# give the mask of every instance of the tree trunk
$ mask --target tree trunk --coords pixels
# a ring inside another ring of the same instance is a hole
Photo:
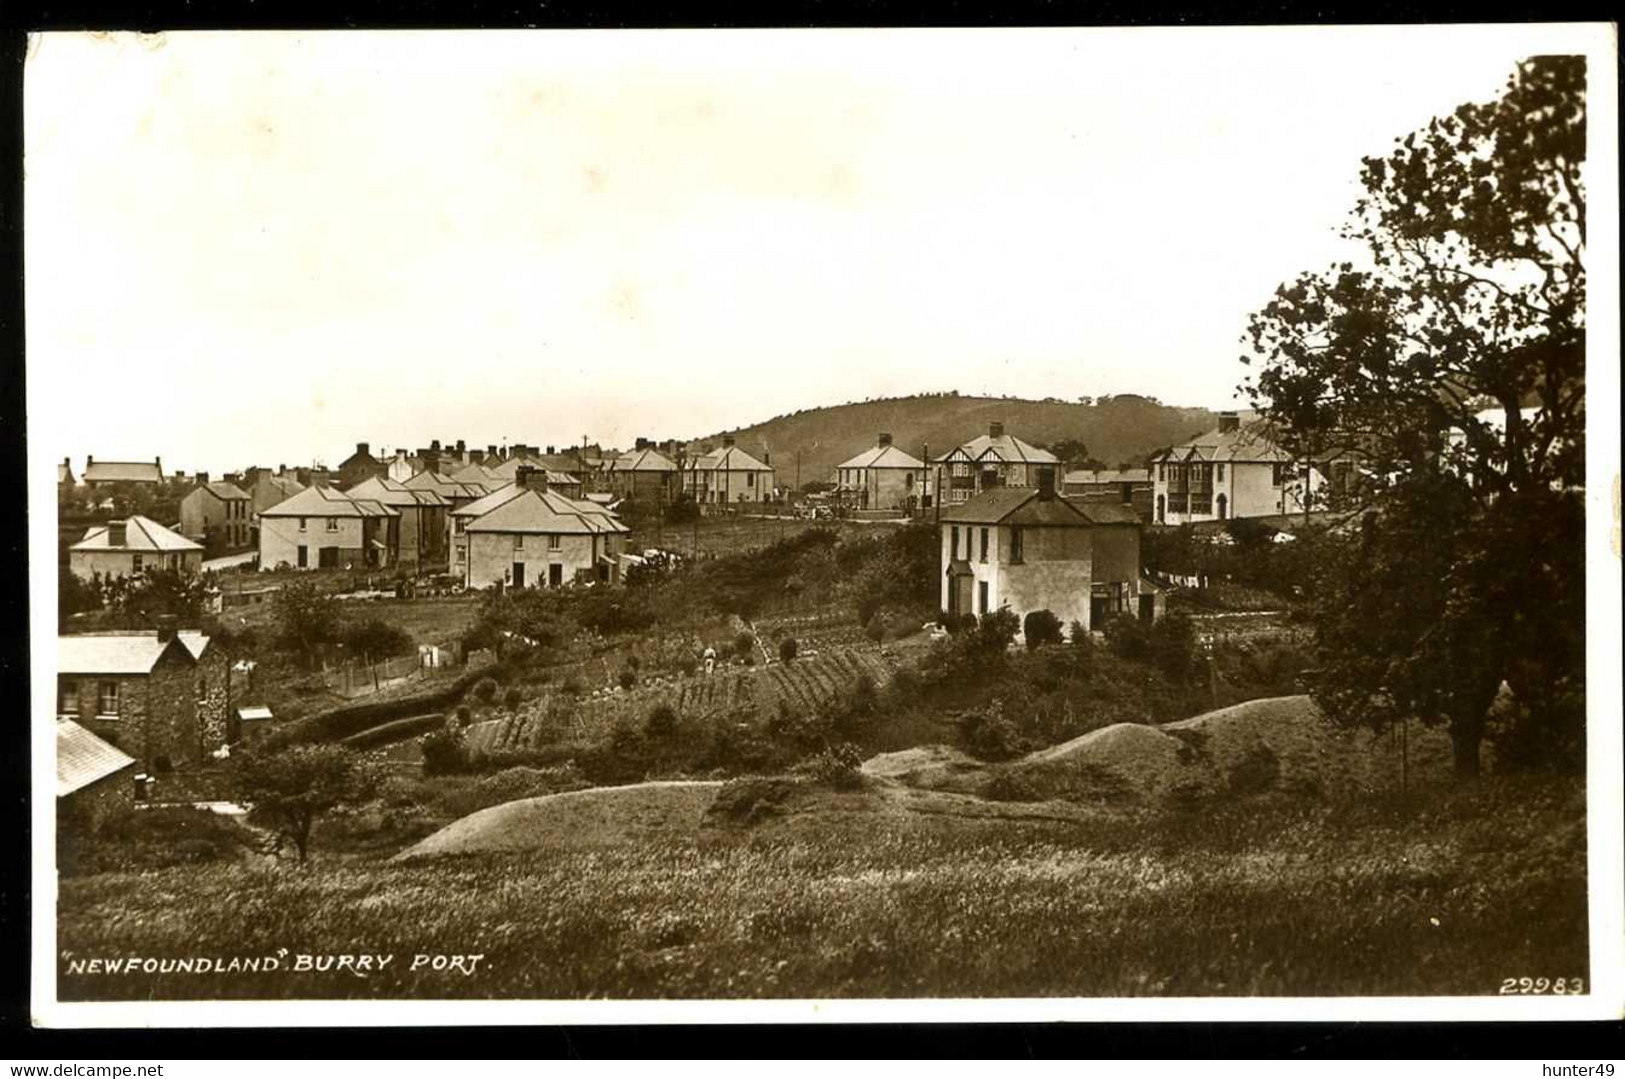
[[[1481,722],[1476,724],[1464,724],[1453,722],[1449,729],[1453,753],[1453,772],[1458,780],[1469,780],[1477,778],[1480,774],[1480,747],[1483,735],[1483,726]]]

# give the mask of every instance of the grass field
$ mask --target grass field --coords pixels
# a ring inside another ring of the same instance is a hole
[[[651,548],[670,550],[685,556],[701,555],[716,556],[748,552],[797,535],[809,529],[817,528],[869,535],[875,530],[900,527],[902,521],[859,522],[843,520],[810,520],[787,517],[773,518],[716,515],[703,517],[697,522],[660,528],[649,525],[640,527],[629,537],[627,549],[636,552]]]
[[[1067,823],[939,819],[932,828],[904,827],[887,818],[855,813],[845,826],[827,814],[807,828],[705,829],[687,839],[664,833],[586,848],[450,857],[419,863],[216,864],[64,879],[59,899],[60,991],[62,999],[915,996],[919,995],[1494,994],[1507,976],[1587,977],[1584,801],[1574,782],[1486,779],[1470,789],[1340,803],[1274,798],[1212,802],[1191,811],[1127,809]],[[72,974],[70,962],[91,958],[276,956],[394,953],[383,973]],[[477,974],[408,968],[416,953],[482,954]]]

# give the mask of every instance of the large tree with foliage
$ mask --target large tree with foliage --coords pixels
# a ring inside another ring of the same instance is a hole
[[[1361,494],[1372,510],[1351,561],[1332,564],[1320,622],[1328,656],[1321,701],[1339,719],[1378,724],[1403,713],[1450,725],[1460,773],[1476,773],[1486,712],[1503,678],[1534,712],[1572,694],[1583,672],[1576,638],[1583,630],[1579,489],[1584,469],[1585,229],[1585,60],[1555,55],[1522,61],[1494,102],[1464,105],[1398,141],[1391,155],[1365,159],[1360,199],[1345,234],[1364,248],[1363,257],[1286,283],[1250,323],[1244,360],[1256,369],[1244,387],[1287,449],[1314,460],[1350,453],[1366,476]]]
[[[293,843],[301,862],[307,859],[312,830],[319,817],[340,805],[360,800],[367,794],[367,784],[354,753],[337,745],[295,745],[267,753],[247,753],[237,762],[236,779],[240,796],[253,807],[251,819],[272,828],[278,838]]]

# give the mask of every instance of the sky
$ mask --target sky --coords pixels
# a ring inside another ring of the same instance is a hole
[[[340,461],[362,440],[376,451],[430,441],[630,444],[636,436],[692,438],[808,407],[940,389],[1038,398],[1137,392],[1177,405],[1223,407],[1234,401],[1245,323],[1281,282],[1350,254],[1337,232],[1357,197],[1360,160],[1460,103],[1494,97],[1521,56],[1565,49],[1561,26],[1275,30],[212,33],[35,37],[25,71],[25,261],[30,448],[36,460],[161,459],[171,472]]]

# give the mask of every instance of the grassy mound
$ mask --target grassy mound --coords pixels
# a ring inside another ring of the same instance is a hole
[[[476,812],[449,825],[397,856],[395,860],[480,851],[505,851],[535,849],[576,849],[605,846],[663,835],[693,835],[721,787],[721,782],[673,781],[587,789],[509,802]]]

